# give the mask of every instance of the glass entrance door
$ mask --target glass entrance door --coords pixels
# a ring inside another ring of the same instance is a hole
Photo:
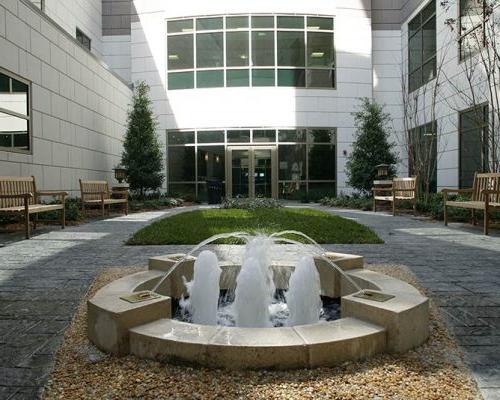
[[[226,193],[227,197],[247,197],[251,198],[258,197],[277,198],[277,187],[278,187],[276,163],[277,156],[275,147],[258,146],[252,147],[235,147],[228,147],[227,180],[230,184],[226,186]]]

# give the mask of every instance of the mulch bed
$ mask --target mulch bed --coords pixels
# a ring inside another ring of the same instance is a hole
[[[55,366],[44,392],[44,399],[255,399],[416,399],[481,399],[477,387],[464,365],[457,346],[448,333],[434,306],[431,311],[431,334],[427,344],[401,355],[380,355],[361,362],[348,362],[335,368],[288,371],[230,371],[180,366],[140,359],[133,356],[116,357],[104,354],[91,345],[86,336],[86,299],[91,296],[100,288],[115,279],[140,270],[139,268],[109,268],[98,276],[85,298],[81,303],[72,323],[66,332],[64,342],[57,355]],[[373,265],[369,268],[404,280],[420,288],[414,276],[406,267],[390,265]]]

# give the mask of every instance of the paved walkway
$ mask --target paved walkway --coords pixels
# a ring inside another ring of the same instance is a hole
[[[158,212],[143,213],[99,221],[61,231],[57,230],[37,236],[28,242],[23,241],[0,247],[0,399],[28,399],[38,397],[52,367],[55,352],[80,300],[99,271],[105,267],[145,265],[150,256],[186,250],[190,246],[124,246],[123,242],[135,231],[159,218],[188,210],[188,208]],[[393,217],[379,213],[324,209],[342,216],[355,219],[373,228],[385,241],[386,245],[327,245],[330,250],[363,254],[370,263],[392,263],[408,265],[431,292],[460,344],[485,397],[489,399],[500,399],[500,236],[484,237],[480,231],[453,227],[445,228],[440,224],[421,221],[406,217]]]

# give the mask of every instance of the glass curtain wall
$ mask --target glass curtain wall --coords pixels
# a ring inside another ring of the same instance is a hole
[[[190,131],[167,131],[167,156],[168,190],[171,195],[181,195],[206,201],[206,180],[218,180],[223,182],[225,191],[225,169],[227,147],[237,145],[244,151],[246,146],[254,146],[257,150],[259,145],[276,145],[278,150],[278,181],[280,198],[289,199],[318,198],[323,196],[336,194],[336,128],[302,128],[298,129],[251,128],[243,129],[206,130]]]
[[[335,68],[334,19],[329,17],[289,16],[278,15],[258,16],[242,15],[234,16],[184,19],[167,21],[167,52],[168,90],[223,87],[247,87],[284,86],[335,89]]]

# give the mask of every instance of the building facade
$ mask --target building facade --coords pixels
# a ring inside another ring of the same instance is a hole
[[[484,132],[489,126],[485,119],[495,107],[487,107],[487,98],[471,104],[456,87],[467,73],[463,62],[472,43],[467,35],[458,40],[446,21],[456,15],[464,30],[474,31],[486,16],[466,2],[439,2],[435,0],[291,0],[287,1],[269,0],[188,0],[174,4],[161,0],[87,0],[70,7],[61,0],[13,0],[0,5],[0,44],[10,57],[0,57],[0,77],[4,85],[0,109],[16,128],[0,137],[0,166],[10,174],[40,174],[46,185],[74,191],[77,177],[110,177],[112,166],[119,161],[131,91],[126,85],[143,80],[151,87],[151,96],[158,121],[158,136],[165,152],[165,192],[206,199],[207,182],[220,181],[227,196],[258,196],[293,199],[311,198],[352,192],[346,181],[345,164],[355,137],[353,114],[363,96],[383,103],[392,120],[392,137],[400,156],[399,174],[424,174],[431,190],[469,185],[475,170],[491,169],[487,161],[497,150],[494,146],[488,150]]]

